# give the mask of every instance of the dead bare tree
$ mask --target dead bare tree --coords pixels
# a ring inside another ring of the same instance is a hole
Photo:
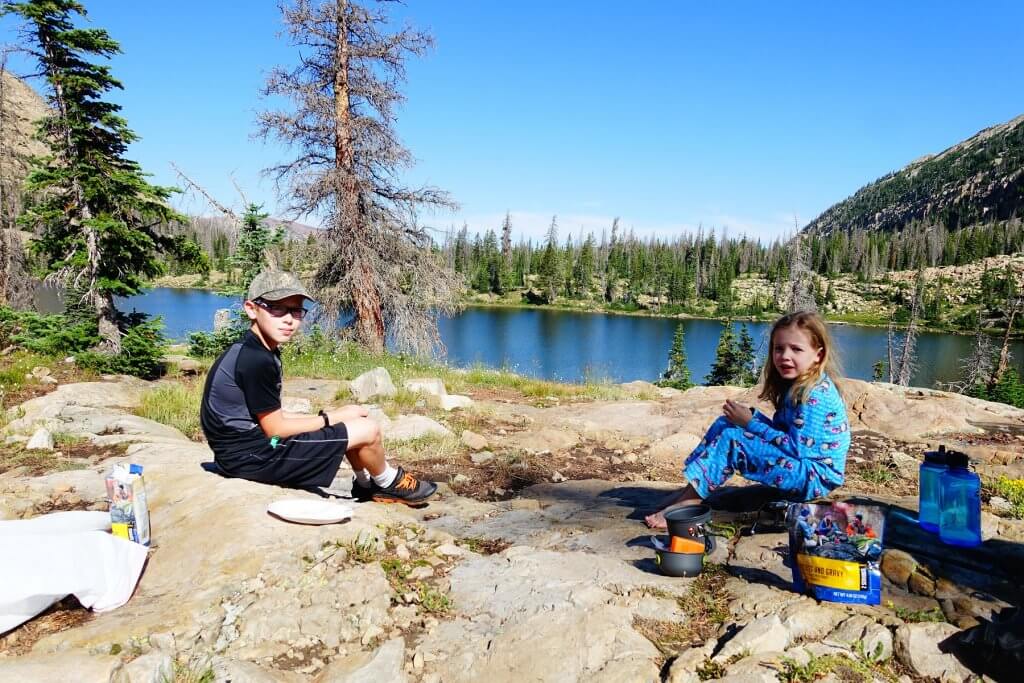
[[[912,374],[916,367],[916,353],[917,319],[920,311],[922,287],[915,287],[915,292],[912,299],[910,313],[910,318],[906,329],[903,334],[898,371],[896,375],[896,383],[902,386],[909,386]]]
[[[988,388],[991,389],[998,383],[1009,366],[1010,356],[1009,344],[1015,320],[1024,305],[1024,298],[1017,293],[1013,287],[1007,301],[1008,317],[1006,329],[1004,333],[1000,350],[998,365],[988,381]]]
[[[287,211],[297,216],[319,215],[328,231],[329,251],[313,282],[327,319],[337,319],[345,309],[354,312],[354,337],[372,349],[382,349],[387,335],[399,348],[422,353],[440,347],[436,316],[455,310],[457,279],[434,250],[432,238],[416,217],[419,208],[456,208],[447,194],[433,187],[409,188],[402,186],[398,173],[414,160],[397,138],[395,108],[404,98],[398,87],[405,79],[405,59],[423,54],[433,43],[428,34],[407,27],[393,34],[382,31],[388,19],[380,3],[369,7],[350,0],[299,0],[280,6],[289,40],[302,51],[299,65],[293,69],[275,68],[268,77],[263,95],[290,99],[292,110],[264,111],[258,117],[258,137],[279,139],[296,149],[297,157],[266,170],[275,179],[279,194],[287,199]]]
[[[971,355],[960,362],[961,370],[961,379],[948,385],[951,390],[962,394],[981,384],[989,382],[992,376],[993,364],[993,347],[991,338],[983,332],[980,312]]]
[[[794,226],[797,230],[790,243],[789,266],[789,278],[786,286],[787,298],[786,306],[788,312],[809,311],[816,311],[817,307],[812,289],[812,282],[810,269],[808,265],[810,258],[808,245],[800,232],[796,216],[794,216]]]

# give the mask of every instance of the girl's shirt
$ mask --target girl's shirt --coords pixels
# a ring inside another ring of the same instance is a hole
[[[833,382],[826,374],[807,395],[805,403],[794,405],[787,396],[771,420],[757,410],[746,429],[790,456],[806,460],[827,487],[834,488],[843,483],[847,453],[851,442],[850,429],[844,402]]]

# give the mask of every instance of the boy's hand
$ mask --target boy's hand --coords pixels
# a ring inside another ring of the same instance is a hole
[[[355,418],[366,417],[370,414],[366,406],[354,405],[349,405],[338,408],[327,410],[328,417],[332,425],[344,422]]]
[[[727,419],[735,425],[744,428],[750,423],[753,414],[750,408],[732,400],[727,399],[723,407],[723,413]]]

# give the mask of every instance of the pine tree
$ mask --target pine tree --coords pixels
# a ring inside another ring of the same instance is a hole
[[[715,360],[709,373],[705,379],[705,386],[716,386],[727,385],[735,382],[737,362],[735,339],[730,318],[723,323],[723,328],[720,334]]]
[[[756,375],[754,369],[756,358],[753,340],[748,330],[747,325],[743,323],[740,330],[740,335],[736,345],[736,367],[733,381],[741,386],[753,386],[756,382]]]
[[[34,160],[25,188],[34,201],[28,205],[20,218],[22,225],[41,228],[40,238],[32,244],[35,252],[43,257],[50,278],[75,293],[96,320],[103,353],[120,353],[122,330],[113,297],[137,294],[145,280],[164,272],[158,251],[174,251],[175,241],[154,231],[157,226],[172,221],[187,221],[166,203],[174,189],[150,184],[139,164],[124,157],[130,143],[138,139],[118,113],[121,106],[102,99],[113,90],[123,88],[107,66],[90,62],[89,58],[107,58],[120,52],[119,44],[102,28],[75,28],[74,18],[86,18],[84,6],[71,0],[30,0],[4,3],[2,13],[18,15],[25,21],[29,53],[37,60],[48,87],[47,97],[52,113],[40,121],[38,135],[49,148],[49,155]]]
[[[543,251],[538,269],[538,285],[542,291],[548,303],[553,302],[557,294],[561,279],[561,251],[557,242],[557,217],[553,217],[548,233],[545,247]]]
[[[258,273],[269,265],[266,256],[266,249],[272,245],[280,244],[284,238],[284,233],[283,229],[272,230],[268,228],[264,222],[270,215],[263,212],[261,205],[249,204],[241,218],[241,231],[234,255],[231,260],[234,266],[240,268],[242,272],[241,288],[246,289]]]
[[[675,388],[681,390],[685,390],[693,386],[685,352],[684,327],[681,322],[677,324],[669,354],[669,365],[658,384],[660,386]]]

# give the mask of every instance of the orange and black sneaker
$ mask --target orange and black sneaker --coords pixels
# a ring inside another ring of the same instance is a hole
[[[372,496],[373,501],[385,503],[403,503],[409,505],[415,505],[425,501],[436,492],[437,485],[429,481],[420,481],[412,475],[405,472],[403,468],[399,465],[394,482],[388,487],[375,486]]]

